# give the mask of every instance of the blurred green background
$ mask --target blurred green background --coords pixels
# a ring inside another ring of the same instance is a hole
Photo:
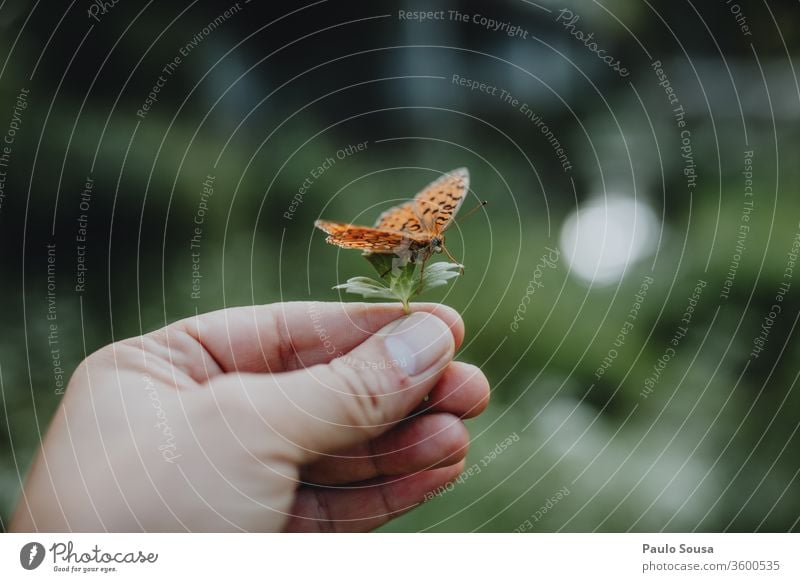
[[[0,211],[0,322],[0,521],[6,523],[40,439],[59,400],[48,343],[48,244],[56,244],[53,278],[62,366],[67,373],[96,348],[193,314],[229,306],[292,300],[343,300],[331,286],[371,270],[357,252],[338,252],[312,226],[317,217],[371,224],[380,211],[410,196],[442,172],[466,165],[472,174],[470,201],[489,200],[489,206],[448,233],[448,248],[468,266],[457,283],[429,295],[461,311],[469,333],[460,358],[481,366],[493,384],[492,407],[470,425],[473,440],[463,483],[386,527],[393,531],[776,531],[797,530],[800,508],[798,437],[799,281],[785,276],[800,217],[798,148],[800,144],[797,3],[692,4],[607,0],[601,3],[451,2],[176,3],[119,3],[103,12],[87,1],[58,6],[9,0],[0,4],[0,131],[15,128]],[[644,390],[679,327],[698,281],[706,282],[687,330],[651,392]],[[750,354],[784,282],[788,287],[759,357]],[[685,115],[682,128],[653,62],[659,61]],[[85,289],[78,291],[79,233],[85,215]],[[406,10],[443,10],[444,19],[420,22],[400,17]],[[630,74],[621,76],[597,56],[599,49],[619,60]],[[200,211],[205,211],[198,259],[190,245]],[[652,279],[635,321],[628,317],[647,278]],[[553,267],[539,264],[548,247],[559,252]],[[87,177],[94,181],[88,206],[80,207]],[[202,273],[199,297],[192,297],[193,269]],[[214,196],[203,198],[203,183],[213,176]],[[472,91],[452,76],[487,84]],[[362,151],[337,157],[342,148],[363,143]],[[154,86],[159,89],[148,111],[142,110]]]

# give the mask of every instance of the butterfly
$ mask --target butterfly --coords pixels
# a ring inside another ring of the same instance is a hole
[[[462,205],[469,190],[469,171],[465,168],[459,168],[443,175],[420,191],[411,201],[391,208],[380,215],[373,227],[369,227],[317,219],[315,226],[328,234],[327,243],[349,249],[358,249],[368,253],[393,254],[413,262],[422,259],[423,263],[433,254],[445,252],[452,261],[457,262],[444,245],[445,231],[452,225],[454,217]]]

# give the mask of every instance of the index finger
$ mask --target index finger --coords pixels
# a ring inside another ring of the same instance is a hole
[[[349,352],[387,324],[406,315],[401,306],[396,304],[345,303],[336,302],[289,302],[224,309],[182,320],[165,328],[167,339],[171,330],[189,334],[206,350],[224,372],[274,373],[294,370],[328,362]],[[457,350],[464,338],[464,327],[460,315],[450,307],[433,303],[413,304],[412,312],[428,312],[442,319],[453,333]]]

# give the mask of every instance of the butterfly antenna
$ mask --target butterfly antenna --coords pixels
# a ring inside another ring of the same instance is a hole
[[[450,252],[447,248],[443,246],[442,248],[445,253],[452,261],[460,266],[460,270],[463,275],[464,271],[464,267]]]
[[[467,212],[460,217],[456,219],[459,224],[482,208],[488,204],[488,200],[484,200],[478,204],[478,205]]]

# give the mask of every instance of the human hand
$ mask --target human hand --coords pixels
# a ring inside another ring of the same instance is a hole
[[[489,385],[479,368],[451,360],[463,339],[463,324],[456,311],[438,304],[418,304],[407,318],[399,306],[383,304],[286,303],[223,310],[183,320],[151,333],[107,346],[87,358],[74,374],[31,471],[10,529],[20,531],[367,531],[417,506],[428,493],[456,478],[461,471],[470,439],[461,419],[477,415],[488,405]]]

